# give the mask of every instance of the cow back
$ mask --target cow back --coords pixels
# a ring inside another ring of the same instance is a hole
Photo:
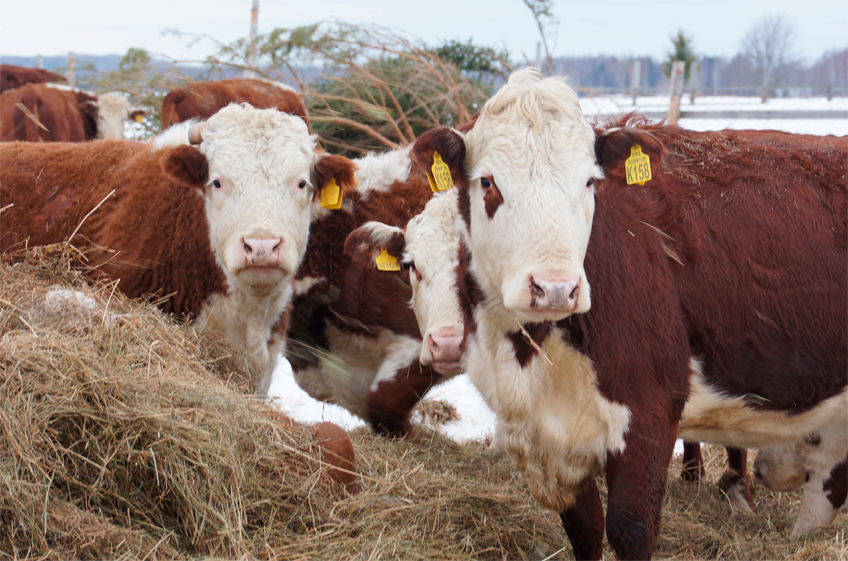
[[[66,78],[58,74],[43,69],[22,67],[14,65],[0,64],[0,93],[17,88],[29,83],[62,82],[67,82]]]
[[[0,140],[5,141],[55,142],[81,142],[96,138],[96,97],[81,91],[55,88],[44,84],[27,84],[19,88],[0,94]]]

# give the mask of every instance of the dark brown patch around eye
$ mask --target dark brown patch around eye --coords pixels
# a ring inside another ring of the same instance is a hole
[[[485,208],[488,218],[492,219],[499,206],[504,202],[501,194],[493,179],[489,177],[484,177],[481,181],[481,188],[484,194],[484,200]],[[488,184],[488,188],[484,186],[484,183]]]

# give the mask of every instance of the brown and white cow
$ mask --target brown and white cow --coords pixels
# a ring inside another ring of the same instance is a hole
[[[299,385],[315,398],[338,403],[365,420],[378,432],[391,436],[411,435],[410,412],[430,387],[459,372],[461,330],[420,333],[411,307],[410,272],[396,264],[393,271],[378,270],[373,255],[358,253],[346,239],[351,232],[369,221],[383,221],[403,228],[410,219],[420,213],[432,195],[426,175],[413,165],[407,148],[367,156],[356,161],[358,190],[345,198],[339,210],[322,210],[312,224],[309,245],[296,282],[297,294],[289,337],[288,357]],[[414,287],[418,281],[413,273],[411,281]]]
[[[0,186],[4,208],[0,251],[19,244],[44,245],[66,241],[86,251],[88,276],[119,279],[118,288],[130,297],[155,297],[161,310],[189,319],[202,330],[219,334],[243,349],[256,366],[251,384],[256,393],[265,394],[282,346],[293,289],[292,281],[306,249],[309,225],[319,190],[333,178],[343,192],[355,188],[352,162],[340,156],[320,155],[303,119],[271,110],[232,105],[201,124],[177,126],[148,143],[128,141],[101,141],[80,144],[3,143],[0,147]]]
[[[144,116],[145,112],[142,108],[130,107],[126,97],[118,93],[106,93],[99,96],[58,84],[28,84],[19,88],[5,92],[0,97],[0,141],[57,142],[80,142],[97,139],[124,139],[124,122]]]
[[[170,91],[163,100],[162,109],[162,126],[163,130],[175,124],[193,119],[207,119],[224,107],[232,103],[248,103],[254,107],[266,109],[274,108],[282,112],[299,116],[307,121],[307,112],[298,94],[291,88],[283,84],[255,79],[228,79],[214,82],[195,82],[184,87]]]
[[[437,150],[457,185],[462,239],[457,289],[468,330],[463,362],[473,382],[498,416],[498,437],[541,504],[558,511],[578,558],[601,558],[604,530],[618,558],[650,558],[660,526],[660,510],[675,437],[741,447],[766,447],[794,441],[838,421],[848,405],[848,235],[846,231],[848,156],[844,140],[755,131],[692,132],[642,123],[618,122],[596,134],[583,118],[575,93],[558,79],[542,80],[535,70],[520,71],[485,105],[474,128],[464,134],[445,128],[428,132],[415,143],[414,156],[428,170]],[[649,156],[653,178],[643,186],[627,185],[626,159],[640,150]],[[606,523],[594,477],[606,473],[609,494]],[[845,458],[845,450],[822,461],[834,468]]]
[[[0,64],[0,93],[17,88],[29,83],[67,82],[66,78],[58,74],[39,68],[30,68],[7,64]]]
[[[848,496],[848,409],[841,418],[796,442],[770,447],[758,452],[754,465],[754,474],[770,491],[789,492],[803,488],[803,494],[798,516],[792,532],[792,536],[800,536],[830,523]],[[834,466],[832,460],[840,454],[846,454],[841,462]]]

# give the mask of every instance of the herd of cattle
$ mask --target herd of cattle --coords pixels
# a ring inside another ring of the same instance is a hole
[[[506,450],[539,502],[559,514],[578,559],[601,559],[604,533],[618,558],[650,558],[660,529],[660,511],[675,439],[687,439],[683,477],[696,480],[703,472],[698,441],[728,446],[728,469],[721,483],[736,507],[752,510],[745,448],[759,448],[754,475],[774,491],[804,490],[794,536],[828,525],[848,495],[848,143],[843,139],[761,131],[690,132],[630,115],[595,126],[585,121],[575,92],[558,78],[543,79],[533,68],[516,72],[464,129],[431,129],[410,146],[353,160],[319,151],[300,97],[288,87],[252,79],[193,84],[165,96],[162,111],[164,132],[147,143],[122,139],[123,121],[138,114],[119,93],[96,96],[53,83],[58,76],[3,65],[0,101],[0,252],[67,241],[86,252],[88,277],[118,279],[118,288],[130,297],[154,299],[158,307],[236,343],[252,360],[252,391],[264,395],[281,352],[290,360],[298,383],[314,397],[342,404],[385,436],[413,435],[409,413],[430,387],[465,371],[497,416],[496,443]],[[595,477],[604,473],[609,487],[605,518]]]

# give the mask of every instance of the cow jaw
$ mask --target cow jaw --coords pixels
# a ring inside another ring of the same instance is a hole
[[[531,73],[519,73],[487,103],[475,125],[465,136],[466,162],[469,184],[462,196],[466,197],[463,219],[467,222],[464,234],[473,258],[473,269],[488,297],[502,301],[504,306],[522,321],[558,320],[575,313],[585,313],[590,307],[590,287],[583,268],[594,212],[594,177],[603,177],[594,155],[594,132],[583,117],[576,95],[567,85],[554,79],[540,80]]]

